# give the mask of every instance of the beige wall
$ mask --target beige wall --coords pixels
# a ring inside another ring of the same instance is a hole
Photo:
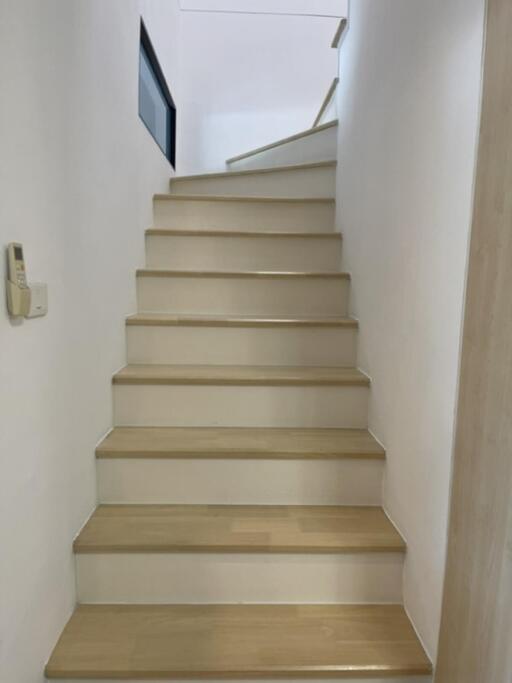
[[[176,0],[2,0],[0,7],[0,226],[2,247],[14,240],[24,243],[29,279],[49,283],[49,316],[13,325],[0,306],[0,452],[2,457],[0,483],[0,680],[4,683],[41,683],[46,659],[75,602],[75,589],[71,547],[72,539],[96,503],[94,446],[112,424],[110,376],[125,360],[123,316],[135,310],[135,267],[143,264],[143,232],[151,221],[151,193],[166,190],[171,168],[138,117],[138,30],[141,10],[174,94],[176,95],[178,16]]]
[[[359,0],[351,3],[350,29],[340,52],[338,194],[338,222],[344,236],[344,267],[352,272],[352,308],[360,323],[359,366],[371,376],[370,428],[388,450],[384,497],[386,509],[408,541],[404,578],[405,604],[431,656],[435,658],[443,579],[460,337],[480,95],[484,0]]]

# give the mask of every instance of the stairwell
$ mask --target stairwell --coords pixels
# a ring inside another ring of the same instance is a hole
[[[135,681],[197,679],[336,679],[418,683],[431,681],[431,666],[402,605],[402,566],[406,544],[381,507],[381,485],[386,453],[367,430],[369,378],[356,367],[358,322],[349,316],[350,275],[339,271],[342,239],[334,230],[336,125],[333,121],[229,160],[228,172],[172,179],[170,194],[154,197],[154,224],[146,235],[146,267],[137,272],[138,313],[126,320],[128,365],[113,377],[114,428],[97,449],[99,505],[74,542],[79,603],[50,658],[45,675],[51,680]]]

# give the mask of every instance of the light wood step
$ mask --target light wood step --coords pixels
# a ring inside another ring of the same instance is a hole
[[[296,271],[316,270],[321,271],[338,271],[341,260],[341,234],[336,232],[301,232],[220,230],[165,230],[151,229],[146,232],[146,265],[150,268],[203,270]]]
[[[392,603],[401,601],[404,543],[380,507],[205,505],[111,505],[99,506],[75,541],[79,601],[99,603],[199,603],[203,602],[246,603],[332,603],[377,602]]]
[[[159,195],[153,196],[154,228],[180,229],[258,230],[306,231],[334,231],[335,202],[333,198],[306,197],[279,197],[200,195]]]
[[[336,158],[337,152],[337,119],[313,128],[307,129],[298,133],[263,146],[243,153],[227,160],[227,165],[230,170],[243,170],[294,164],[324,161]]]
[[[385,553],[406,551],[404,542],[381,508],[373,507],[295,506],[218,506],[208,505],[188,506],[178,505],[156,506],[103,506],[98,507],[80,533],[74,544],[74,553],[117,553],[228,552],[303,553]]]
[[[120,426],[205,427],[264,427],[367,428],[369,378],[356,369],[340,367],[154,365],[132,365],[123,369],[114,376],[114,425]]]
[[[228,386],[345,386],[368,387],[371,380],[357,368],[325,367],[249,366],[154,365],[128,365],[113,376],[113,383],[119,385],[205,385]]]
[[[306,429],[192,428],[118,427],[111,431],[96,449],[96,456],[100,459],[135,458],[165,459],[169,458],[206,459],[330,459],[384,460],[385,451],[367,430],[339,429]]]
[[[356,361],[358,323],[353,319],[340,317],[319,319],[311,318],[260,318],[245,316],[192,316],[154,313],[134,315],[127,319],[127,359],[129,364],[203,364],[222,365],[231,364],[317,366],[353,366]]]
[[[380,505],[385,452],[366,430],[309,429],[193,428],[117,427],[109,434],[97,450],[98,497],[101,502],[150,504],[175,503],[195,504],[207,502],[212,504],[369,505]]]
[[[172,178],[170,183],[171,193],[186,194],[205,194],[255,196],[330,197],[335,197],[336,161],[323,161],[323,162],[288,165],[271,168],[180,176]]]
[[[391,605],[139,605],[79,605],[68,623],[46,667],[46,676],[50,679],[199,679],[296,678],[366,679],[430,674],[431,666],[402,607]]]

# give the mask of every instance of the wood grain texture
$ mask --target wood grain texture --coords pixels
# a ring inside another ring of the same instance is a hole
[[[313,128],[311,128],[291,136],[279,140],[264,146],[254,149],[242,154],[226,160],[227,164],[233,163],[268,150],[275,148],[314,134],[330,128],[338,126],[338,120],[334,120]]]
[[[218,179],[219,178],[228,178],[240,176],[251,176],[265,174],[288,172],[310,170],[321,168],[331,168],[337,166],[337,160],[330,160],[328,161],[314,162],[308,163],[294,164],[257,169],[252,169],[237,171],[230,171],[209,173],[183,176],[176,176],[171,179],[171,183],[179,183],[179,181]]]
[[[139,269],[136,273],[137,277],[181,278],[191,277],[209,279],[219,278],[244,279],[279,279],[283,280],[298,279],[317,279],[340,280],[350,280],[350,274],[345,272],[309,271],[302,272],[298,271],[250,271],[246,270],[242,271],[220,271],[198,270],[143,269]]]
[[[332,231],[330,232],[295,232],[262,230],[254,231],[219,230],[213,229],[204,230],[194,229],[175,229],[151,228],[145,231],[147,236],[162,236],[209,237],[223,237],[264,238],[317,239],[326,239],[338,241],[342,239],[341,233]]]
[[[181,195],[177,194],[155,194],[153,198],[156,201],[174,201],[207,202],[257,203],[284,204],[335,204],[335,199],[326,197],[266,197],[254,196],[220,195],[186,194]]]
[[[406,551],[404,542],[381,508],[373,507],[205,505],[101,505],[95,511],[74,542],[74,552],[79,553],[162,553],[185,552],[250,553],[254,552],[281,553],[382,553]]]
[[[175,327],[179,326],[194,327],[221,327],[244,328],[333,328],[358,329],[358,321],[352,318],[345,317],[307,318],[284,318],[237,316],[187,315],[152,313],[140,313],[133,315],[126,319],[126,325],[131,326],[140,326]]]
[[[97,458],[143,458],[256,459],[385,459],[385,451],[367,430],[351,429],[297,429],[241,428],[117,427],[101,442],[96,451]]]
[[[113,376],[113,384],[188,385],[227,385],[250,386],[308,386],[315,385],[338,386],[369,386],[370,380],[366,375],[354,368],[332,367],[253,366],[213,366],[191,365],[128,365]]]
[[[339,605],[164,605],[148,606],[110,605],[80,605],[66,627],[47,665],[47,678],[147,679],[234,678],[362,678],[429,674],[431,666],[402,607],[394,605],[369,605],[361,606]]]
[[[453,475],[449,544],[436,683],[509,683],[512,679],[512,287],[512,5],[509,0],[489,0],[481,125],[468,275]]]
[[[330,86],[322,103],[318,113],[313,123],[313,127],[316,127],[322,116],[326,110],[333,96],[339,82],[339,78],[335,77],[332,82]]]

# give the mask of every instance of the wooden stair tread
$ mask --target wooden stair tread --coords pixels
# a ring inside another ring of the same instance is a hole
[[[228,170],[223,172],[214,172],[199,174],[186,175],[182,176],[178,175],[171,178],[171,183],[182,181],[200,180],[204,180],[224,178],[230,178],[242,176],[248,176],[277,173],[296,171],[310,170],[320,168],[334,168],[338,165],[336,160],[327,160],[327,161],[292,164],[256,169],[239,170],[239,171]]]
[[[357,329],[359,321],[349,317],[326,317],[322,318],[308,317],[270,317],[233,315],[229,316],[192,314],[139,313],[128,317],[126,321],[126,325],[137,326],[179,326],[202,327],[243,327],[272,328],[277,327],[281,328],[300,327],[308,328],[312,327],[319,328],[350,328]]]
[[[431,665],[418,640],[403,608],[395,605],[79,605],[67,625],[46,667],[47,678],[155,679],[204,678],[373,678],[381,676],[428,675],[431,671]]]
[[[243,230],[197,229],[177,229],[155,228],[150,228],[146,230],[146,236],[175,236],[198,237],[226,237],[259,238],[325,239],[330,239],[341,240],[342,236],[340,232],[333,231],[325,232],[313,232],[266,230]]]
[[[204,270],[195,270],[143,268],[136,271],[137,277],[183,278],[218,278],[225,279],[229,278],[240,279],[329,279],[350,280],[350,273],[334,271],[254,271],[244,270],[240,271]]]
[[[382,509],[376,507],[324,506],[184,505],[99,505],[75,541],[74,550],[78,553],[152,552],[156,553],[183,552],[254,552],[284,553],[322,553],[403,552],[406,548],[403,540]]]
[[[98,458],[275,458],[283,459],[304,458],[334,458],[385,459],[384,450],[368,431],[355,429],[312,429],[272,428],[212,428],[204,427],[194,428],[172,427],[115,427],[98,447],[96,453]]]
[[[272,196],[244,195],[225,195],[191,194],[165,194],[161,193],[153,196],[154,201],[170,201],[219,202],[248,203],[264,203],[277,204],[284,203],[301,204],[305,203],[312,204],[335,204],[335,199],[331,197],[294,197],[284,196],[278,197]]]
[[[315,386],[319,385],[334,386],[369,386],[369,378],[356,368],[336,367],[251,366],[193,365],[139,365],[128,365],[113,376],[113,384],[189,385],[227,385],[250,386]]]

